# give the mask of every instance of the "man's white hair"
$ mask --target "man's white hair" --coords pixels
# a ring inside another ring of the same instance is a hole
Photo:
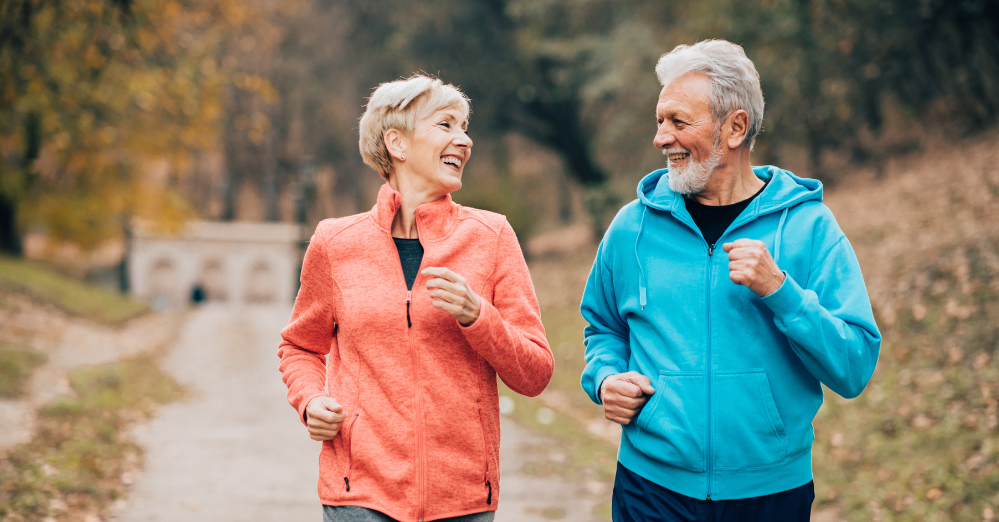
[[[743,109],[748,113],[749,125],[745,139],[751,150],[761,129],[764,115],[764,100],[758,73],[753,63],[746,55],[742,46],[723,40],[712,39],[700,42],[693,45],[679,45],[661,57],[656,66],[655,71],[661,85],[665,87],[680,78],[691,73],[702,73],[710,79],[711,89],[709,95],[711,113],[716,126],[721,124],[732,111]]]
[[[417,74],[406,79],[383,83],[376,88],[368,101],[366,110],[359,122],[359,147],[364,163],[379,172],[386,180],[393,169],[392,162],[384,141],[384,135],[390,129],[395,129],[408,136],[412,134],[417,121],[445,108],[458,108],[467,120],[470,112],[470,101],[457,87],[444,83],[439,79]]]

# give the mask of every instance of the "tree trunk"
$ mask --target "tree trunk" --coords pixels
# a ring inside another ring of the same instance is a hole
[[[0,251],[12,255],[19,256],[23,254],[22,246],[22,238],[17,228],[16,218],[17,214],[16,203],[4,196],[0,196]]]

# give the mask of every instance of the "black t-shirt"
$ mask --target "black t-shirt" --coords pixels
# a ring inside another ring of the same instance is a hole
[[[398,251],[408,290],[412,290],[412,288],[419,270],[424,252],[423,246],[418,239],[409,239],[393,238]]]
[[[713,249],[721,236],[750,203],[765,189],[769,178],[757,193],[745,200],[729,205],[713,206],[705,205],[690,197],[684,197],[686,209],[701,232],[708,245]]]

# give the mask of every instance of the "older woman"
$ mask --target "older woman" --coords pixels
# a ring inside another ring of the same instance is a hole
[[[455,87],[422,75],[383,84],[373,92],[360,123],[360,149],[363,159],[386,180],[371,212],[320,222],[306,253],[296,305],[279,349],[280,367],[291,404],[299,413],[312,438],[321,441],[319,494],[327,521],[491,521],[499,499],[498,453],[500,436],[496,374],[514,391],[531,396],[541,393],[553,373],[553,363],[528,270],[514,232],[504,216],[455,204],[449,195],[462,187],[462,174],[471,154],[472,141],[466,133],[470,101]]]

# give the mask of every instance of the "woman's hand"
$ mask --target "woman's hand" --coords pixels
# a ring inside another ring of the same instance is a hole
[[[463,326],[470,326],[478,318],[480,310],[480,300],[463,277],[444,267],[432,267],[422,270],[422,274],[431,278],[426,284],[434,306],[449,313]]]
[[[306,408],[305,419],[310,436],[313,440],[322,441],[333,439],[339,431],[345,418],[343,408],[333,397],[316,397],[310,401]]]

